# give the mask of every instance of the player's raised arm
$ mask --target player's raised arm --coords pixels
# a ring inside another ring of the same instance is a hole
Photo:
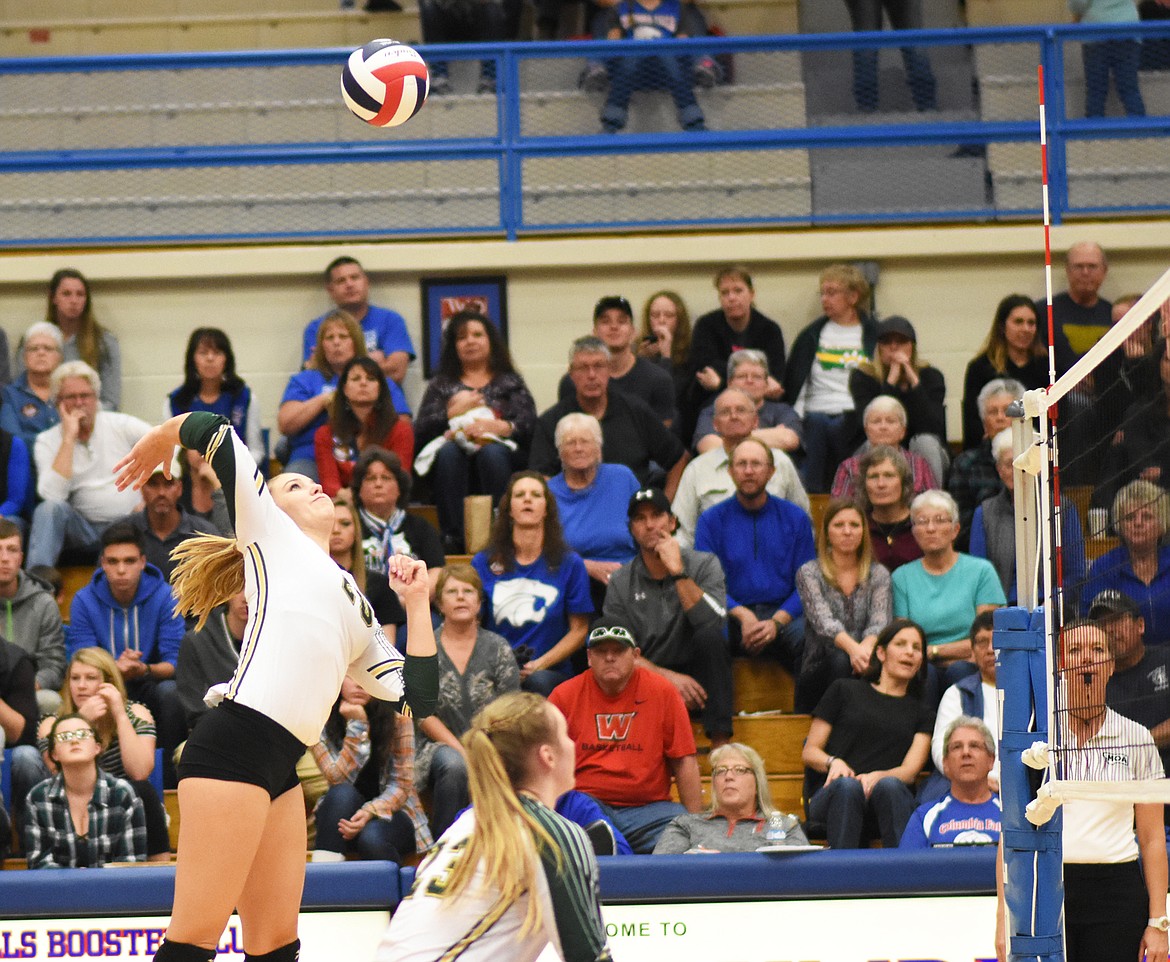
[[[171,480],[170,470],[176,448],[181,447],[180,428],[190,414],[184,412],[151,429],[134,445],[130,452],[114,466],[115,482],[119,492],[131,486],[135,491],[140,490],[161,463],[165,478]]]
[[[430,583],[425,562],[399,553],[388,558],[388,575],[390,585],[399,597],[407,616],[407,641],[403,678],[406,688],[406,703],[416,717],[423,718],[433,714],[437,703],[438,685],[437,651],[430,610]]]

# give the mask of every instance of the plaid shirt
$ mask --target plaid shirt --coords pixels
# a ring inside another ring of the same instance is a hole
[[[433,844],[428,822],[414,785],[414,729],[412,719],[396,713],[393,740],[385,768],[379,775],[380,795],[363,805],[377,818],[391,818],[399,809],[410,817],[416,837],[416,851],[423,852]],[[343,744],[338,748],[324,739],[310,749],[326,780],[332,785],[355,780],[369,759],[371,750],[367,726],[364,722],[348,721]]]
[[[59,774],[35,785],[28,795],[24,842],[29,869],[51,868],[100,867],[109,862],[134,862],[146,860],[146,832],[143,805],[128,783],[99,771],[93,794],[88,807],[89,818],[88,835],[82,839],[74,827],[66,795],[63,775]],[[78,851],[83,844],[85,855],[79,860]]]
[[[981,503],[999,492],[1003,487],[992,456],[990,440],[986,439],[977,447],[964,451],[955,458],[951,468],[947,488],[959,507],[961,531],[955,546],[958,550],[966,551],[969,545],[970,529],[975,510]]]

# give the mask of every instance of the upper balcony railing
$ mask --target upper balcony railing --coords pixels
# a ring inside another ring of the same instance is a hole
[[[435,46],[423,49],[429,63],[449,62],[452,92],[438,95],[408,124],[390,131],[370,129],[347,113],[337,88],[343,49],[3,60],[0,68],[0,245],[15,246],[471,235],[517,236],[568,231],[830,224],[1018,221],[1040,216],[1041,192],[1037,67],[1044,66],[1052,217],[1159,214],[1170,208],[1170,29],[1170,23],[1135,26],[1064,26],[653,41]],[[1125,116],[1111,88],[1103,117],[1085,118],[1086,75],[1102,45],[1136,61],[1146,117]],[[615,119],[622,59],[664,58],[678,78],[670,91],[665,71],[637,68],[625,126],[617,133],[602,132],[602,115]],[[696,88],[693,68],[711,58],[718,66],[718,83]],[[479,60],[494,62],[498,93],[479,88]],[[682,130],[698,116],[689,104],[692,87],[706,130]]]

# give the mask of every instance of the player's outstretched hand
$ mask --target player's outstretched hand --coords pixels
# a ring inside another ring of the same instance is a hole
[[[136,491],[142,487],[161,463],[165,477],[171,478],[171,466],[179,440],[179,426],[185,418],[185,414],[169,420],[147,432],[133,447],[130,452],[113,467],[117,490],[122,491],[129,487]]]
[[[390,586],[404,602],[412,597],[420,597],[429,602],[430,587],[426,563],[404,554],[395,554],[388,559],[388,574]]]

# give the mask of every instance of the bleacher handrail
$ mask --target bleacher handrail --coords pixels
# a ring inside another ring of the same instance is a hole
[[[587,41],[436,45],[421,48],[428,59],[450,61],[495,60],[500,81],[495,130],[484,135],[362,141],[313,140],[273,143],[148,144],[104,148],[0,150],[0,175],[149,169],[311,165],[454,160],[495,162],[498,167],[498,222],[459,227],[393,225],[391,232],[406,234],[497,233],[514,240],[527,231],[549,229],[549,225],[525,222],[525,162],[533,159],[691,152],[806,151],[863,146],[867,148],[955,144],[976,145],[1038,142],[1038,113],[1013,119],[967,119],[952,114],[934,122],[892,122],[881,114],[866,117],[864,124],[828,121],[821,125],[768,126],[764,115],[755,127],[703,132],[630,133],[621,135],[529,133],[522,124],[522,105],[534,94],[523,87],[521,67],[531,60],[599,58],[618,51],[724,54],[778,53],[941,46],[1030,45],[1045,68],[1052,219],[1057,225],[1070,213],[1164,210],[1168,204],[1135,202],[1125,206],[1070,202],[1066,146],[1071,141],[1107,138],[1164,138],[1166,117],[1069,119],[1064,108],[1064,45],[1129,36],[1170,39],[1170,21],[1137,24],[1054,24],[866,33],[716,37],[652,41]],[[349,48],[301,49],[0,59],[0,76],[145,71],[222,70],[240,68],[340,66]],[[708,213],[702,218],[613,222],[600,219],[558,223],[555,229],[779,223],[916,222],[1031,216],[1039,210],[1039,192],[1034,203],[962,209],[867,212],[818,212],[755,218]],[[369,232],[330,228],[320,233],[302,232],[144,237],[150,240],[213,240],[324,236],[344,237]],[[129,240],[114,236],[0,239],[1,246]],[[238,110],[262,106],[254,97],[229,105]],[[17,195],[8,205],[36,207]],[[78,116],[101,112],[101,107],[80,108]],[[177,111],[207,105],[174,104]]]

